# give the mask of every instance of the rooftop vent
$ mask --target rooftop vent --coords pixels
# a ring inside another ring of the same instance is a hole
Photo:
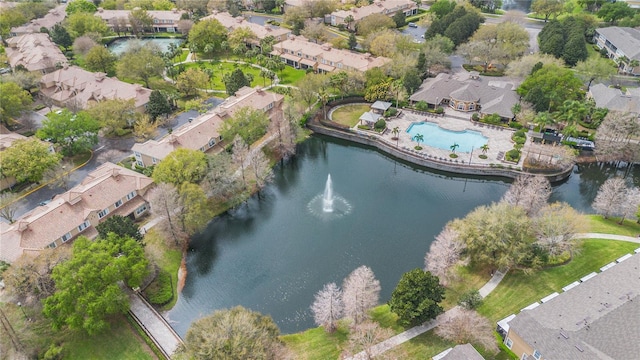
[[[565,339],[569,339],[569,337],[564,331],[560,331],[560,335]]]
[[[584,352],[584,351],[580,346],[576,344],[575,346],[577,350],[581,351],[579,352]]]

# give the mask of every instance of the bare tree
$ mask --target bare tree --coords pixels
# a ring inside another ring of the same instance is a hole
[[[245,163],[249,156],[249,147],[239,135],[235,135],[237,136],[233,139],[233,148],[232,159],[240,168],[243,184],[243,188],[246,189],[247,185],[245,175],[245,168],[246,164]]]
[[[287,119],[286,118],[284,112],[275,116],[270,123],[270,132],[277,134],[276,142],[276,149],[281,158],[284,160],[294,154],[296,149],[297,126]]]
[[[625,200],[625,196],[627,192],[627,187],[623,178],[615,177],[616,178],[611,178],[605,181],[599,189],[597,194],[592,204],[597,213],[602,214],[605,219],[610,216],[619,214],[621,209],[621,204],[623,204]]]
[[[551,194],[551,187],[549,182],[544,176],[519,176],[514,182],[503,196],[502,201],[514,206],[521,206],[529,216],[535,215],[547,202]]]
[[[44,249],[36,257],[24,254],[14,261],[6,272],[3,273],[3,278],[10,293],[16,296],[25,298],[32,297],[37,300],[43,299],[53,294],[55,290],[55,284],[51,276],[53,269],[56,265],[69,259],[71,252],[71,248],[67,246],[63,246],[55,249]]]
[[[239,187],[239,183],[233,173],[231,156],[226,151],[208,157],[208,171],[202,184],[208,197],[212,197],[226,201],[235,194]]]
[[[377,323],[368,321],[356,326],[349,334],[348,343],[347,348],[343,354],[343,357],[349,357],[361,352],[364,352],[366,359],[379,359],[381,358],[372,352],[372,347],[377,344],[389,338],[394,335],[393,331],[388,328],[383,328]],[[382,354],[382,359],[386,357],[383,355],[392,355],[390,354]]]
[[[626,193],[625,199],[621,205],[620,212],[621,218],[619,224],[623,224],[625,218],[630,218],[634,216],[638,211],[640,204],[640,189],[633,187],[631,188],[627,188]]]
[[[538,243],[544,246],[548,250],[550,255],[559,255],[566,251],[572,251],[575,244],[574,238],[575,234],[585,231],[586,225],[580,214],[569,205],[565,203],[557,202],[546,206],[541,209],[534,220],[534,229],[536,233]]]
[[[342,292],[335,283],[324,284],[324,288],[316,293],[314,302],[311,307],[314,316],[314,320],[317,325],[324,327],[325,331],[331,333],[335,331],[337,322],[342,316],[344,310],[344,306],[342,298]]]
[[[69,190],[70,186],[70,178],[72,171],[74,168],[74,164],[67,160],[63,160],[54,167],[46,171],[43,176],[43,182],[53,189],[57,188],[61,188],[65,190]]]
[[[178,22],[177,27],[179,32],[183,35],[187,35],[193,26],[194,24],[192,20],[184,19],[179,21]]]
[[[441,233],[437,235],[425,257],[425,270],[430,272],[440,278],[442,284],[446,286],[452,278],[452,268],[461,261],[461,252],[465,249],[465,243],[459,240],[457,232],[448,226],[445,226]]]
[[[596,135],[596,155],[606,161],[624,161],[629,163],[640,161],[640,143],[631,140],[640,135],[640,120],[636,114],[632,113],[624,113],[617,111],[609,111],[602,123],[598,128]]]
[[[254,153],[250,155],[250,159],[249,160],[251,169],[255,178],[256,187],[258,191],[264,187],[273,177],[273,173],[269,161],[261,149],[257,149]],[[258,196],[260,196],[260,192],[258,192]]]
[[[165,219],[159,225],[159,230],[173,239],[176,245],[179,245],[185,235],[180,226],[179,227],[180,217],[175,213],[181,209],[181,198],[176,188],[172,184],[164,183],[159,184],[152,190],[149,198],[152,212]]]
[[[381,288],[380,283],[375,277],[374,272],[368,267],[363,265],[354,270],[343,282],[343,298],[345,310],[345,316],[350,317],[356,325],[368,318],[368,310],[377,305]]]
[[[496,352],[498,351],[495,339],[493,335],[493,327],[489,320],[483,317],[476,312],[471,310],[459,309],[448,313],[452,315],[444,315],[436,329],[435,332],[441,338],[458,343],[458,344],[471,343],[480,345],[486,349]]]
[[[81,36],[77,38],[76,38],[73,43],[73,51],[75,55],[81,55],[83,56],[87,54],[91,48],[98,45],[91,37],[87,36]]]
[[[15,220],[15,216],[18,209],[19,208],[18,195],[7,191],[0,194],[0,217],[6,220],[10,223],[13,223]]]

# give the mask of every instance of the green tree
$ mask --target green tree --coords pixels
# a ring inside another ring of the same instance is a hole
[[[80,12],[86,13],[93,14],[97,11],[97,7],[94,3],[87,0],[75,0],[68,3],[66,10],[66,14],[71,15]]]
[[[117,99],[109,99],[98,102],[94,104],[88,109],[86,111],[92,118],[99,122],[104,132],[111,135],[121,135],[124,133],[124,129],[129,129],[133,127],[138,116],[138,114],[135,109],[135,99],[126,100],[115,98]]]
[[[152,77],[161,75],[164,68],[164,61],[157,49],[152,46],[145,45],[138,48],[131,49],[122,54],[117,66],[117,73],[120,78],[132,78],[143,82],[148,89],[149,85],[149,79]]]
[[[459,52],[470,61],[480,61],[484,66],[484,71],[486,72],[489,64],[495,61],[506,66],[511,61],[523,55],[529,46],[529,33],[521,26],[511,22],[503,22],[497,25],[486,25],[479,28],[466,44],[462,44],[459,48]]]
[[[183,232],[188,235],[192,235],[204,229],[214,216],[213,211],[207,200],[207,197],[204,191],[199,185],[187,182],[183,182],[179,189],[180,202],[182,206],[182,208],[178,215],[178,216]]]
[[[486,154],[489,149],[489,148],[488,144],[485,144],[480,147],[480,148],[483,154]]]
[[[155,182],[160,183],[169,183],[178,186],[185,182],[196,183],[200,181],[206,173],[207,167],[206,155],[202,152],[198,150],[193,150],[185,148],[179,148],[172,152],[156,165],[152,176]]]
[[[439,19],[452,12],[456,6],[456,2],[455,1],[443,0],[438,0],[430,7],[429,12],[435,14],[438,19]]]
[[[231,73],[229,75],[228,73],[223,75],[223,83],[224,81],[226,91],[228,95],[233,95],[241,88],[245,86],[250,86],[252,80],[250,76],[243,73],[241,69],[237,68]]]
[[[158,116],[165,115],[169,114],[171,111],[171,107],[166,96],[159,90],[153,90],[150,95],[149,101],[146,107],[146,111],[149,115],[154,122]]]
[[[96,229],[101,239],[107,239],[110,233],[116,234],[118,238],[129,237],[139,242],[143,241],[143,236],[140,232],[139,226],[129,217],[126,217],[118,215],[114,215],[109,217],[103,222],[97,225]]]
[[[577,28],[568,33],[568,37],[565,41],[563,50],[562,57],[567,65],[571,66],[575,66],[579,61],[583,61],[587,59],[588,55],[584,33],[581,28]]]
[[[356,48],[357,44],[357,39],[355,33],[350,33],[349,35],[348,42],[348,46],[350,50],[352,50]]]
[[[395,23],[397,28],[399,28],[404,26],[407,24],[406,21],[406,17],[403,11],[397,11],[392,18],[392,19]]]
[[[84,57],[85,65],[88,70],[96,72],[99,71],[103,72],[106,74],[113,73],[115,68],[115,64],[117,59],[115,55],[110,51],[106,48],[102,46],[93,46]]]
[[[564,5],[562,1],[558,0],[534,0],[531,4],[531,11],[539,15],[545,16],[544,17],[545,22],[547,22],[550,16],[556,16],[563,11]]]
[[[620,1],[611,3],[608,2],[603,5],[597,13],[598,17],[602,18],[604,21],[608,22],[612,25],[615,25],[616,21],[620,19],[633,16],[635,12],[634,9],[630,8],[629,4],[623,1]]]
[[[24,111],[30,108],[33,100],[28,91],[24,90],[17,84],[13,82],[0,82],[0,121],[9,127],[11,120],[18,116]]]
[[[49,139],[60,146],[64,155],[69,156],[88,151],[98,143],[98,133],[101,127],[99,122],[91,117],[85,112],[74,114],[66,110],[59,113],[50,113],[47,119],[43,120],[43,125],[37,132],[37,136],[42,139]]]
[[[451,145],[450,148],[453,154],[454,152],[455,154],[455,151],[460,145],[456,143],[455,143]]]
[[[440,283],[438,277],[421,269],[417,268],[403,274],[398,284],[394,290],[388,303],[392,312],[398,315],[400,323],[406,326],[416,326],[436,317],[443,312],[443,308],[439,304],[445,297],[445,288]]]
[[[198,90],[206,87],[209,81],[209,77],[203,70],[196,68],[190,68],[178,75],[176,82],[176,88],[186,96],[189,96],[197,94]]]
[[[389,29],[394,28],[396,24],[393,19],[384,14],[381,13],[377,14],[373,14],[366,17],[357,23],[356,27],[357,29],[357,33],[362,36],[366,36],[379,30],[384,29]]]
[[[420,143],[424,142],[424,135],[422,134],[416,134],[413,138],[414,142],[415,140],[417,144],[417,147],[420,147]]]
[[[247,46],[250,41],[254,41],[258,38],[253,31],[247,27],[241,27],[233,30],[229,33],[227,41],[228,46],[234,54],[243,55],[247,52]]]
[[[221,133],[224,139],[234,139],[237,134],[242,138],[244,142],[250,145],[252,144],[265,135],[269,124],[269,119],[264,111],[250,107],[242,107],[236,111],[233,117],[224,120]]]
[[[55,24],[52,28],[49,33],[52,41],[56,44],[63,47],[63,48],[67,49],[73,44],[73,40],[67,30],[60,24]]]
[[[551,54],[557,58],[561,57],[563,52],[565,39],[564,27],[561,22],[554,20],[545,24],[545,25],[539,34],[538,39],[540,50],[542,53]]]
[[[277,359],[282,357],[281,351],[283,346],[278,337],[280,333],[278,328],[271,317],[238,306],[227,310],[219,310],[210,315],[193,322],[186,334],[184,352],[188,358],[200,360],[211,359]]]
[[[466,252],[473,263],[487,265],[500,269],[505,269],[524,264],[531,254],[532,245],[535,240],[531,222],[524,209],[520,207],[501,202],[492,204],[488,206],[481,206],[475,209],[464,218],[455,220],[451,223],[452,227],[458,234],[458,239],[466,244]]]
[[[589,90],[591,85],[594,80],[602,81],[608,79],[616,73],[616,69],[615,65],[611,60],[600,57],[590,57],[585,60],[577,63],[574,69],[578,75],[583,81],[588,82],[587,87],[587,91]]]
[[[2,152],[2,162],[0,165],[0,174],[4,177],[14,177],[17,182],[38,182],[42,179],[45,172],[57,165],[60,159],[59,154],[49,152],[49,145],[38,140],[34,139],[16,140],[11,146]]]
[[[218,21],[214,19],[197,22],[191,29],[189,33],[189,42],[193,47],[195,51],[210,55],[222,49],[222,43],[226,41],[228,30]]]
[[[79,12],[67,16],[63,24],[73,39],[89,33],[98,33],[103,36],[105,36],[109,33],[109,29],[105,21],[91,13]]]
[[[13,8],[3,8],[0,14],[0,34],[3,39],[9,37],[11,28],[21,25],[29,21],[26,16],[17,9]]]
[[[53,328],[58,329],[64,326],[74,329],[82,330],[91,335],[106,330],[109,325],[107,317],[113,314],[124,314],[129,308],[128,297],[121,287],[121,282],[130,287],[138,287],[146,275],[148,262],[145,258],[143,249],[140,243],[128,237],[119,237],[111,232],[106,239],[91,241],[82,235],[74,241],[72,255],[69,260],[58,265],[54,268],[52,276],[56,287],[55,293],[44,301],[43,314],[53,320]]]
[[[154,22],[154,19],[146,10],[137,8],[139,9],[133,9],[129,14],[129,22],[131,26],[132,32],[134,35],[138,35],[140,33],[144,33],[148,31],[152,31],[152,27]]]
[[[522,84],[518,87],[517,92],[520,95],[527,101],[533,104],[536,111],[553,111],[566,100],[577,100],[583,98],[583,93],[581,89],[582,83],[575,75],[573,71],[552,64],[550,65],[545,65],[539,70],[528,76]]]

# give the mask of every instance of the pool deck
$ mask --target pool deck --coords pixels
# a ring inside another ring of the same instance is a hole
[[[498,164],[516,167],[522,167],[523,155],[518,164],[504,161],[504,153],[512,149],[514,144],[511,138],[514,131],[507,128],[476,123],[469,120],[463,120],[463,118],[469,118],[471,114],[446,109],[444,116],[429,113],[428,115],[404,109],[399,116],[387,120],[387,130],[383,135],[368,131],[362,131],[355,126],[352,130],[359,133],[374,134],[378,138],[395,146],[397,141],[391,138],[395,135],[390,131],[396,127],[400,129],[398,144],[399,148],[412,152],[420,156],[426,156],[437,159],[442,158],[448,160],[452,151],[428,146],[424,143],[419,144],[423,150],[415,150],[416,143],[406,131],[414,123],[427,122],[436,123],[443,129],[455,131],[473,130],[479,132],[488,139],[489,149],[486,153],[487,159],[477,157],[483,153],[480,149],[474,149],[473,153],[456,151],[458,161],[478,166],[487,166]],[[525,153],[530,140],[529,138],[522,153]]]

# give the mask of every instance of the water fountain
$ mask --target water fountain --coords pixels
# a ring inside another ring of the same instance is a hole
[[[332,213],[333,211],[333,203],[334,201],[332,184],[331,177],[329,173],[326,183],[323,198],[323,212],[328,213]]]
[[[349,202],[338,194],[334,193],[331,175],[329,174],[326,181],[324,192],[316,196],[309,202],[307,206],[310,213],[324,220],[330,220],[342,217],[350,213],[352,209],[352,207]]]

